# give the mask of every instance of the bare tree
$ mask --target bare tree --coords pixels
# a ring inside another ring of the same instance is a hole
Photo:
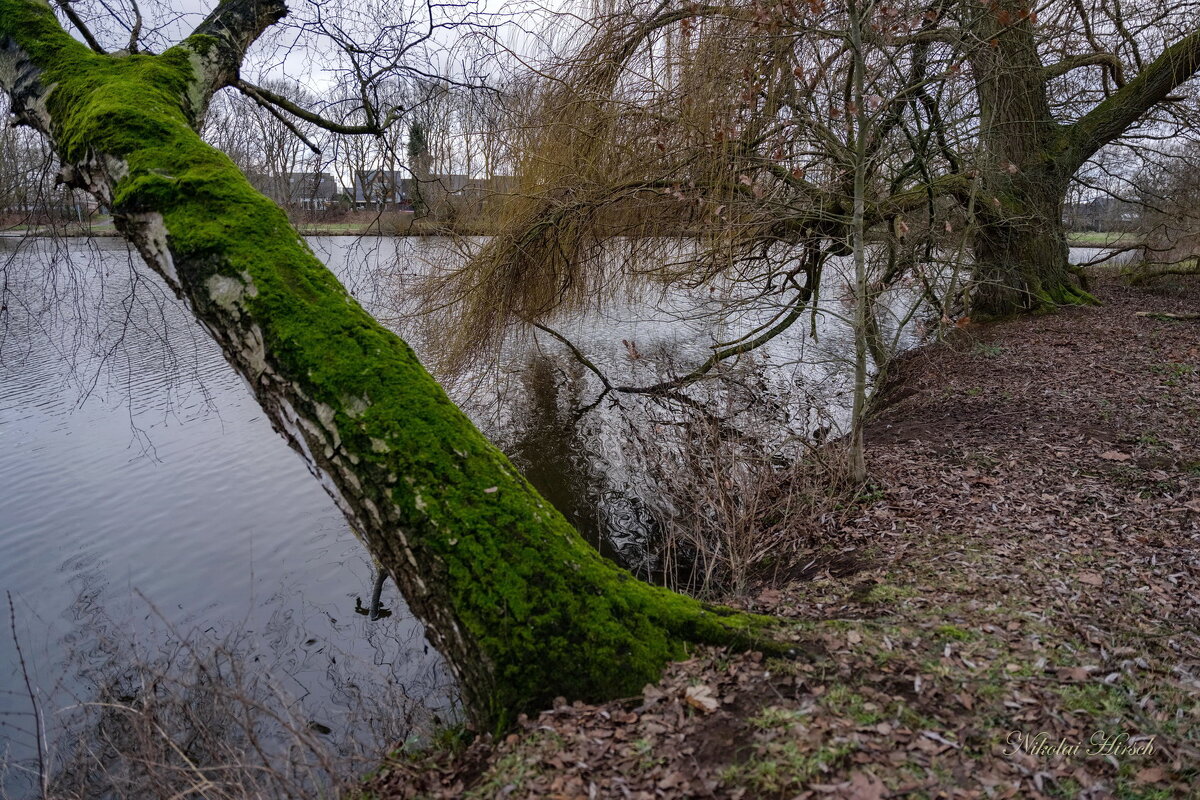
[[[1172,156],[1146,166],[1137,177],[1140,211],[1137,229],[1142,238],[1140,262],[1130,271],[1135,280],[1146,280],[1168,274],[1197,274],[1200,270],[1200,145],[1189,143],[1175,149]]]

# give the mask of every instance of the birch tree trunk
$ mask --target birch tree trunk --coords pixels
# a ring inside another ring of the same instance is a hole
[[[202,142],[197,132],[212,93],[235,80],[245,51],[262,31],[287,13],[281,0],[225,0],[187,40],[159,55],[93,52],[65,32],[44,0],[0,0],[0,86],[9,93],[16,118],[49,136],[61,160],[65,182],[88,191],[112,211],[118,228],[209,331],[279,431],[300,455],[398,586],[459,679],[467,708],[478,725],[504,727],[517,713],[546,707],[557,695],[588,701],[635,694],[696,642],[785,650],[788,646],[770,638],[777,621],[706,605],[643,583],[599,556],[472,425],[418,362],[408,345],[369,316],[317,259],[277,206],[253,190],[227,157]]]

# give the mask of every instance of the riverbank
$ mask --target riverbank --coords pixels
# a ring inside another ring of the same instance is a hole
[[[1073,247],[1090,247],[1107,248],[1130,247],[1138,245],[1142,242],[1142,238],[1139,234],[1124,232],[1084,231],[1080,232],[1067,232],[1068,244]]]
[[[813,534],[825,546],[802,580],[762,586],[742,606],[794,618],[807,633],[803,655],[785,662],[708,650],[669,669],[661,682],[624,702],[559,707],[525,723],[502,742],[478,741],[462,751],[443,750],[385,765],[368,785],[372,797],[829,797],[1082,797],[1162,798],[1187,796],[1200,777],[1200,331],[1195,322],[1140,316],[1138,312],[1188,313],[1200,309],[1200,282],[1180,278],[1136,289],[1108,280],[1095,288],[1105,305],[958,331],[952,341],[919,351],[897,364],[886,405],[868,432],[874,490]]]
[[[387,235],[416,236],[430,236],[452,234],[466,236],[480,236],[491,235],[495,232],[490,226],[475,224],[438,225],[407,219],[401,232],[394,222],[386,222],[376,219],[370,222],[333,222],[297,223],[298,230],[305,236],[347,236],[354,237]],[[0,230],[0,238],[19,238],[24,236],[106,237],[116,237],[120,235],[109,218],[101,218],[87,225],[70,225],[60,230],[47,227],[13,227]],[[1140,240],[1138,236],[1126,233],[1094,232],[1068,232],[1068,243],[1073,247],[1089,247],[1110,248],[1135,246]]]
[[[333,236],[358,237],[389,236],[412,236],[416,237],[453,235],[464,236],[485,236],[494,234],[494,228],[486,224],[465,223],[445,224],[412,219],[411,213],[397,219],[395,214],[382,217],[375,216],[365,221],[305,222],[294,223],[303,236]],[[58,227],[40,226],[27,227],[15,226],[0,229],[0,238],[46,237],[83,238],[116,238],[121,236],[110,218],[99,218],[92,222],[84,224],[73,223]]]

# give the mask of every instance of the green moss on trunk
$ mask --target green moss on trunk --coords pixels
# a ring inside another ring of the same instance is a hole
[[[990,222],[976,237],[975,247],[977,287],[972,302],[972,316],[977,319],[1000,318],[1023,312],[1041,312],[1067,305],[1087,305],[1097,303],[1096,299],[1080,285],[1069,263],[1065,235],[1060,225],[1055,225],[1044,216],[1029,214],[1018,218],[1004,218]]]

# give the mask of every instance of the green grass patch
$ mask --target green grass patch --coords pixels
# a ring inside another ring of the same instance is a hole
[[[877,704],[868,702],[860,695],[842,685],[834,685],[821,697],[821,703],[827,708],[834,713],[846,716],[863,726],[877,724],[883,720],[882,710]]]
[[[1122,232],[1097,232],[1088,231],[1084,232],[1071,232],[1067,234],[1068,245],[1080,247],[1106,247],[1125,246],[1137,243],[1140,239],[1135,235]]]
[[[722,781],[729,786],[739,787],[748,786],[760,792],[773,794],[796,789],[821,774],[829,770],[852,752],[853,748],[848,743],[825,746],[811,752],[803,752],[797,742],[791,741],[765,743],[757,746],[754,754],[746,762],[729,767],[722,772]]]
[[[790,709],[777,706],[764,707],[758,714],[746,720],[754,727],[761,730],[771,730],[776,729],[785,730],[795,724],[799,724],[809,717],[806,713],[795,709]]]
[[[1093,716],[1108,718],[1122,716],[1128,712],[1129,699],[1123,689],[1113,685],[1097,683],[1063,687],[1059,693],[1065,708],[1072,711],[1086,713]]]
[[[862,602],[873,604],[892,603],[904,598],[916,597],[919,593],[911,587],[904,587],[883,583],[873,587],[862,596]]]
[[[470,790],[464,797],[486,800],[499,796],[501,792],[512,786],[508,791],[519,791],[525,781],[542,773],[545,767],[539,754],[544,742],[556,747],[562,747],[563,739],[555,733],[539,732],[529,736],[519,745],[520,749],[506,754],[496,761],[488,773],[487,780]]]
[[[975,638],[975,633],[951,624],[943,624],[934,629],[934,634],[940,639],[958,641],[968,641]]]

